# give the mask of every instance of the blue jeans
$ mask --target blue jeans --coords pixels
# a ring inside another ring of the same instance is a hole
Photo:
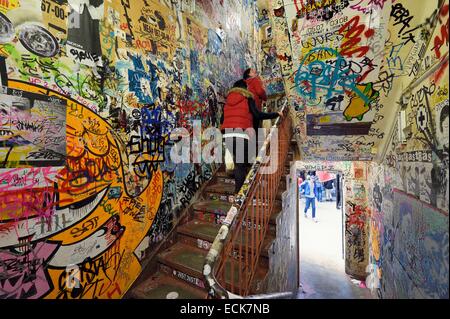
[[[311,204],[312,206],[312,218],[315,218],[316,209],[315,204],[315,198],[304,197],[306,198],[306,203],[304,212],[306,215],[308,210],[310,206]]]

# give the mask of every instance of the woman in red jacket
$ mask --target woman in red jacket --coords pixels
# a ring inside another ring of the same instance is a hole
[[[263,101],[267,101],[267,97],[263,82],[257,73],[255,69],[249,68],[244,72],[243,77],[247,85],[249,91],[253,94],[256,106],[259,111],[262,111],[262,105]],[[258,134],[258,130],[261,126],[261,121],[254,118],[253,126],[257,134],[256,138],[260,143],[262,142],[258,140],[261,138]]]
[[[229,150],[233,157],[234,165],[235,193],[238,193],[244,182],[249,169],[253,161],[253,156],[249,156],[249,142],[253,139],[255,139],[256,133],[254,129],[254,120],[260,121],[267,119],[273,119],[283,115],[281,112],[275,113],[268,113],[260,112],[256,106],[255,101],[251,92],[247,90],[247,83],[243,80],[239,80],[234,84],[232,89],[228,93],[222,116],[222,123],[221,128],[227,149]]]
[[[264,86],[263,82],[259,76],[258,75],[255,69],[249,68],[244,72],[243,77],[243,78],[247,84],[248,90],[253,94],[256,105],[259,111],[262,111],[262,102],[267,101],[267,95]]]

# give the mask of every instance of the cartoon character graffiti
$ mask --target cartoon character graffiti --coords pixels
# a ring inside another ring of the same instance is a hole
[[[361,98],[354,91],[349,94],[350,98],[350,103],[344,111],[343,114],[346,120],[350,121],[354,118],[359,119],[357,120],[362,121],[364,115],[371,110],[371,105],[379,96],[379,92],[373,89],[372,83],[367,83],[369,84],[356,85],[356,88],[359,89],[366,98],[365,99]]]
[[[77,102],[67,99],[67,162],[64,167],[43,171],[46,175],[39,185],[33,185],[33,175],[27,179],[29,183],[27,188],[22,187],[22,192],[13,192],[10,185],[0,187],[0,198],[14,197],[23,204],[10,213],[8,218],[2,214],[0,221],[1,255],[0,268],[8,269],[1,274],[0,295],[6,298],[14,297],[37,298],[119,298],[131,284],[130,276],[119,276],[121,272],[136,276],[141,270],[135,251],[150,229],[161,201],[163,185],[162,171],[158,170],[149,178],[137,176],[129,164],[125,145],[101,117]],[[18,81],[9,81],[8,86],[38,93],[47,92],[65,100],[65,97],[42,88]],[[78,286],[67,286],[66,266],[76,265],[82,274]],[[40,186],[48,191],[47,211],[35,206],[36,189]],[[12,263],[22,263],[25,255],[33,257],[26,265],[31,269],[27,278],[27,271],[20,274],[8,265]],[[24,207],[36,207],[28,215],[20,214]],[[0,179],[4,179],[8,171],[0,173]],[[105,196],[115,189],[114,196]],[[144,214],[136,221],[138,213]],[[136,193],[136,183],[140,191]],[[24,215],[28,218],[16,218]],[[126,264],[120,260],[129,260]],[[137,202],[144,203],[138,207]]]

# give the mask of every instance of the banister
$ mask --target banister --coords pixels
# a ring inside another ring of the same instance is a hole
[[[226,217],[221,226],[206,256],[203,271],[204,278],[209,288],[208,292],[210,297],[222,299],[237,298],[242,297],[228,291],[218,281],[215,274],[217,263],[223,251],[225,243],[230,239],[230,232],[232,226],[239,216],[242,210],[250,192],[253,190],[256,177],[263,162],[266,157],[266,153],[275,131],[282,123],[288,119],[287,109],[288,101],[286,100],[281,109],[283,116],[277,118],[263,144],[247,176],[243,185],[235,198],[231,207],[227,213]],[[273,194],[271,195],[275,198]]]

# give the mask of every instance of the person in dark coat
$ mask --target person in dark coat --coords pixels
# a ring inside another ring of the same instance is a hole
[[[325,194],[325,200],[328,201],[332,201],[332,190],[334,187],[334,182],[333,180],[329,180],[329,181],[324,182]]]

